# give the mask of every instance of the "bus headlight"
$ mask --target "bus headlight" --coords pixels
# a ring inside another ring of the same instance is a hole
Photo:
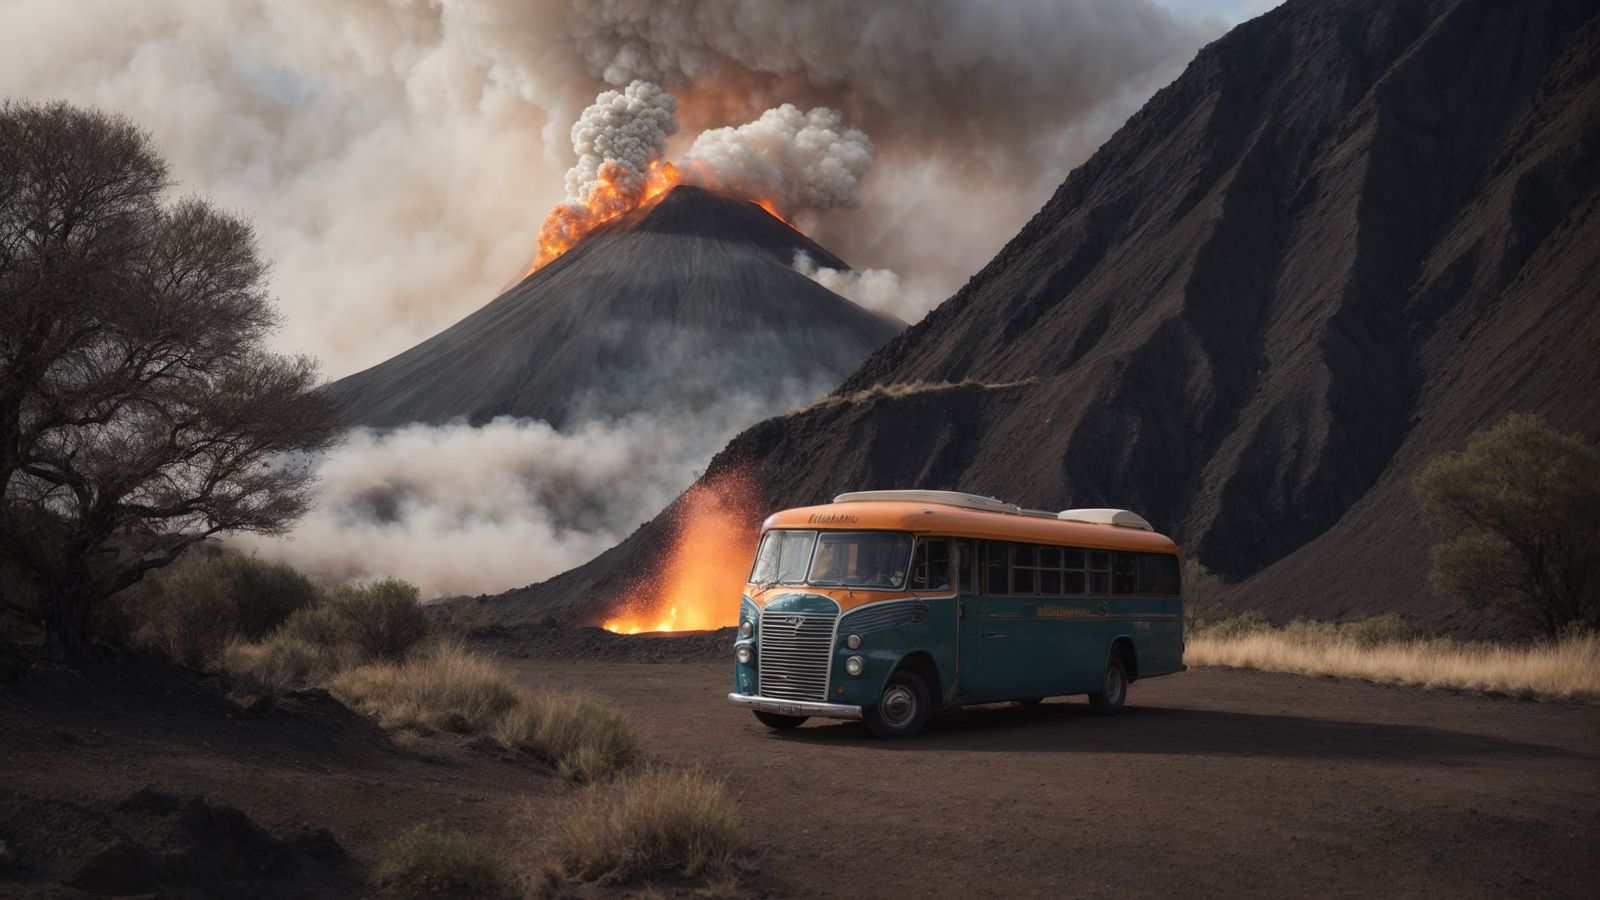
[[[745,665],[750,665],[753,659],[753,654],[751,648],[747,645],[740,644],[736,649],[736,658],[739,663]]]
[[[857,634],[851,634],[847,636],[845,643],[848,649],[855,650],[859,649],[862,644],[862,638]]]
[[[739,627],[739,636],[743,638],[748,638],[752,636],[753,630],[753,624],[751,620],[747,619],[742,621]]]
[[[859,655],[850,657],[846,660],[845,667],[847,673],[852,676],[860,676],[865,670],[865,660]]]

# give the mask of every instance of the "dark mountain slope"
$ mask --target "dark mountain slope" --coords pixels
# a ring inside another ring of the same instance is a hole
[[[679,187],[597,231],[492,302],[442,333],[383,363],[332,384],[328,388],[350,424],[390,428],[410,422],[442,423],[460,417],[476,424],[500,415],[535,417],[559,425],[574,419],[699,408],[728,396],[731,386],[765,397],[830,390],[870,352],[900,330],[902,323],[868,312],[792,270],[796,252],[803,251],[824,266],[845,269],[847,264],[753,203],[692,187]]]
[[[1217,40],[1078,170],[997,257],[945,304],[871,357],[826,405],[760,424],[736,439],[707,475],[733,464],[755,465],[771,508],[815,501],[847,489],[921,486],[979,491],[1036,507],[1119,505],[1139,509],[1201,559],[1244,587],[1239,602],[1282,616],[1402,609],[1435,626],[1462,625],[1425,587],[1425,535],[1408,484],[1422,463],[1512,409],[1538,412],[1565,429],[1600,435],[1600,305],[1595,285],[1600,174],[1600,3],[1586,0],[1295,0]],[[518,595],[522,605],[604,603],[609,570],[649,553],[665,527],[653,524],[596,563]]]

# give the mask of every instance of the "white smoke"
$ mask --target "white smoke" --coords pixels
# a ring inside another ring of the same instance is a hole
[[[771,199],[786,211],[860,206],[860,181],[873,164],[875,149],[862,130],[845,125],[842,113],[822,106],[805,112],[787,103],[764,112],[757,120],[744,125],[708,130],[698,135],[685,157],[684,171],[688,180],[750,197]]]
[[[792,268],[825,288],[865,308],[893,316],[903,321],[915,321],[936,302],[927,291],[904,284],[896,273],[888,269],[842,270],[821,266],[803,250],[795,254]]]
[[[502,417],[482,426],[413,424],[387,433],[358,428],[320,463],[318,504],[285,539],[245,535],[228,538],[232,545],[288,563],[327,583],[395,576],[418,584],[425,598],[497,592],[543,580],[589,560],[653,517],[696,478],[712,455],[748,424],[819,396],[828,386],[806,383],[779,400],[739,394],[696,416],[639,414],[616,420],[587,422],[560,432],[542,421]]]
[[[679,129],[675,116],[676,103],[673,97],[654,84],[637,79],[621,91],[609,90],[602,93],[581,114],[571,130],[572,147],[579,160],[565,175],[568,200],[581,203],[588,201],[599,181],[602,168],[607,162],[619,164],[610,180],[632,201],[636,201],[647,185],[646,171],[650,163],[662,157],[668,138]]]

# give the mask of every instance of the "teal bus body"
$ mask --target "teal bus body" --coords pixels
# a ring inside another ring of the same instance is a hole
[[[751,584],[741,601],[739,645],[749,650],[736,656],[733,701],[752,708],[773,727],[790,727],[808,717],[867,718],[871,725],[887,692],[909,672],[925,687],[931,708],[1085,694],[1122,705],[1121,690],[1107,685],[1119,667],[1125,683],[1183,670],[1183,612],[1175,550],[1126,550],[1076,546],[1031,535],[1026,543],[953,535],[916,535],[909,568],[913,573],[899,589],[872,591],[836,586]],[[1106,561],[1103,571],[1038,567],[1041,560],[1083,559],[1084,552]],[[948,559],[946,574],[938,574],[938,558]],[[1065,591],[1076,578],[1085,590]],[[763,648],[763,631],[772,636],[771,648]]]

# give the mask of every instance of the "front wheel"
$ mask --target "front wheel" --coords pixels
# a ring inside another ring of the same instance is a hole
[[[1125,669],[1122,663],[1117,657],[1113,656],[1108,661],[1103,683],[1102,691],[1088,694],[1091,709],[1095,714],[1105,716],[1114,715],[1123,708],[1126,698],[1128,682]]]
[[[917,673],[907,670],[900,670],[891,675],[877,704],[863,709],[863,718],[871,731],[880,738],[912,737],[922,729],[931,712],[930,694],[924,681]]]
[[[807,721],[808,717],[800,716],[785,715],[759,710],[753,710],[755,717],[763,724],[770,728],[777,730],[786,730],[798,727]]]

